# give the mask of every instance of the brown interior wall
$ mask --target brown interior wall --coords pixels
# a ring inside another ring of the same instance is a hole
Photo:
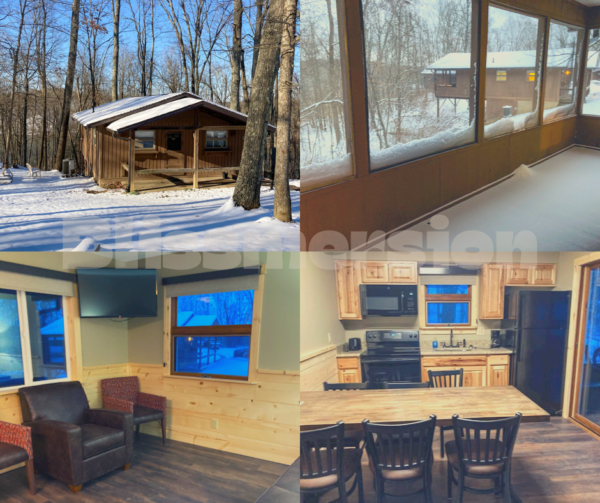
[[[370,237],[376,231],[390,231],[444,205],[506,176],[521,164],[530,164],[574,144],[579,118],[573,117],[524,131],[439,154],[376,173],[368,173],[365,152],[357,150],[355,160],[357,177],[341,183],[302,193],[301,202],[302,221],[301,225],[306,249],[320,250],[325,244],[311,242],[312,238],[321,231],[335,231],[342,234],[351,246],[351,232],[364,232]],[[585,25],[588,9],[580,4],[566,0],[503,0],[504,5],[566,22]],[[349,18],[346,39],[350,51],[362,45],[361,33],[354,15],[355,9],[346,7],[346,14]],[[349,73],[352,92],[364,95],[364,83],[357,76],[361,74],[350,67]],[[358,132],[366,120],[360,107],[353,107],[354,120],[360,120]],[[481,0],[484,10],[489,4],[488,0]]]
[[[230,124],[227,120],[196,110],[190,110],[146,125],[138,129],[152,130],[156,128],[156,136],[158,152],[154,153],[144,153],[136,152],[136,169],[167,169],[168,156],[166,148],[166,131],[178,131],[182,128],[209,126],[226,126]],[[99,164],[102,168],[102,179],[110,179],[123,178],[127,175],[121,167],[121,163],[128,163],[128,141],[121,140],[113,137],[112,133],[103,126],[98,126],[98,139],[103,138],[100,144],[101,158]],[[199,168],[224,167],[234,167],[239,166],[243,147],[244,130],[229,131],[228,152],[208,152],[204,150],[205,131],[201,131],[201,148],[199,152]],[[183,130],[182,145],[182,150],[185,160],[185,168],[193,168],[193,130]],[[139,178],[151,178],[155,175],[138,175]],[[163,128],[173,128],[168,130]],[[128,136],[128,132],[123,135]]]

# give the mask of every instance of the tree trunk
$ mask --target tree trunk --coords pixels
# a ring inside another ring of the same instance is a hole
[[[39,65],[38,69],[40,76],[42,87],[41,94],[42,92],[42,127],[40,145],[40,157],[38,165],[40,170],[47,170],[47,156],[48,158],[46,137],[47,133],[47,87],[46,64],[46,46],[47,24],[47,14],[45,1],[42,1],[43,14],[41,50],[40,59],[38,59]]]
[[[243,106],[241,106],[241,111],[246,114],[248,113],[248,109],[250,100],[249,96],[247,79],[246,75],[244,57],[244,51],[242,50],[240,61],[241,80],[243,95]]]
[[[7,114],[7,121],[5,141],[4,166],[3,172],[7,171],[10,157],[10,145],[12,133],[13,115],[16,86],[20,48],[27,2],[28,1],[24,0],[22,6],[18,33],[17,38],[17,43],[14,56],[11,90],[8,113]]]
[[[28,162],[27,149],[28,142],[27,131],[28,100],[29,87],[28,72],[28,68],[29,64],[28,62],[25,71],[24,86],[23,105],[22,146],[22,157],[23,167]]]
[[[266,122],[269,115],[276,69],[282,33],[282,17],[284,0],[272,0],[266,20],[261,41],[261,46],[257,60],[256,70],[253,82],[253,87],[239,174],[233,197],[235,205],[250,210],[260,207],[260,186],[262,161],[266,132]]]
[[[119,34],[120,12],[121,5],[119,0],[113,0],[113,53],[112,66],[113,64],[112,73],[112,101],[118,101],[118,75],[119,53]]]
[[[282,36],[278,102],[277,135],[275,173],[274,186],[275,190],[274,205],[274,217],[287,223],[292,221],[290,192],[289,187],[290,132],[291,128],[292,96],[295,43],[295,32],[297,5],[297,0],[285,0],[285,17]]]
[[[80,0],[73,0],[70,40],[70,46],[69,50],[67,72],[65,81],[64,100],[62,109],[60,131],[58,144],[55,158],[54,169],[60,171],[62,167],[62,160],[65,154],[66,148],[70,115],[70,105],[72,94],[76,62],[79,25]]]
[[[255,29],[253,43],[253,56],[251,78],[251,85],[255,74],[261,40],[263,20],[263,10],[264,0],[256,0],[256,8],[257,8],[255,24]]]
[[[232,80],[231,87],[231,93],[230,108],[236,111],[240,111],[240,73],[241,51],[242,43],[241,39],[242,35],[242,19],[243,9],[242,0],[234,0],[233,33],[233,39],[231,61]]]

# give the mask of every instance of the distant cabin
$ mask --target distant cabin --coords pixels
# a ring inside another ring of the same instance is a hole
[[[511,107],[511,115],[515,115],[532,112],[536,99],[536,89],[538,85],[537,70],[536,51],[515,51],[511,52],[492,52],[487,54],[486,87],[485,91],[486,107],[486,122],[494,122],[504,115],[505,111],[504,107]],[[423,74],[426,84],[430,83],[438,100],[448,99],[456,105],[456,100],[463,99],[470,100],[474,99],[471,89],[471,53],[450,53],[426,68]],[[574,76],[580,68],[577,56],[571,49],[555,49],[549,51],[545,98],[546,108],[552,108],[573,102],[573,88]],[[588,86],[592,70],[588,70],[587,81]],[[589,58],[598,59],[596,53]]]
[[[195,188],[199,177],[227,176],[238,172],[243,148],[247,116],[187,92],[163,95],[126,98],[76,113],[72,116],[80,125],[84,168],[89,171],[100,186],[106,186],[116,182],[126,184],[130,181],[149,181],[175,177],[182,179],[192,180]],[[133,178],[129,178],[129,162],[135,167]],[[268,133],[274,132],[276,127],[269,125]],[[197,138],[197,148],[194,148],[194,138]]]

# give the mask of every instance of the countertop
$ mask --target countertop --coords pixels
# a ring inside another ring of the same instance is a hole
[[[366,350],[363,349],[356,351],[349,351],[345,352],[341,351],[337,353],[336,357],[339,358],[347,358],[351,357],[355,358],[360,357],[360,355]]]
[[[450,350],[421,349],[421,356],[431,356],[442,357],[446,355],[451,356],[462,355],[466,356],[473,355],[471,356],[486,355],[496,355],[513,354],[514,350],[507,348],[475,348],[471,350],[461,350],[463,349]]]

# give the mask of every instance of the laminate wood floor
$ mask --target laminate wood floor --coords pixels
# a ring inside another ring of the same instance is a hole
[[[79,494],[72,494],[67,485],[43,474],[36,475],[37,494],[33,497],[29,491],[24,467],[0,475],[0,501],[10,503],[187,503],[195,502],[208,503],[253,503],[288,469],[286,465],[205,448],[167,439],[165,447],[158,437],[141,434],[135,441],[134,455],[131,467],[128,471],[117,470],[85,484]]]
[[[525,503],[599,503],[600,496],[600,441],[568,420],[561,418],[551,418],[550,422],[522,424],[519,431],[518,440],[513,457],[512,481],[516,495]],[[435,458],[433,469],[434,503],[448,502],[446,491],[446,459],[440,459],[439,428],[433,445]],[[363,475],[365,491],[365,503],[374,503],[376,499],[373,487],[373,479],[365,456],[363,460]],[[503,498],[490,495],[467,494],[464,503],[479,502],[504,502]],[[410,498],[387,498],[386,503],[419,503],[425,500],[421,494]],[[332,501],[337,495],[331,493],[326,497],[321,499],[321,503]],[[357,493],[349,497],[349,503],[358,503]],[[452,431],[445,432],[445,441],[453,439]],[[482,487],[482,481],[478,484],[470,482],[473,487]],[[456,486],[453,490],[454,501],[456,501]],[[411,490],[406,485],[404,490]]]

